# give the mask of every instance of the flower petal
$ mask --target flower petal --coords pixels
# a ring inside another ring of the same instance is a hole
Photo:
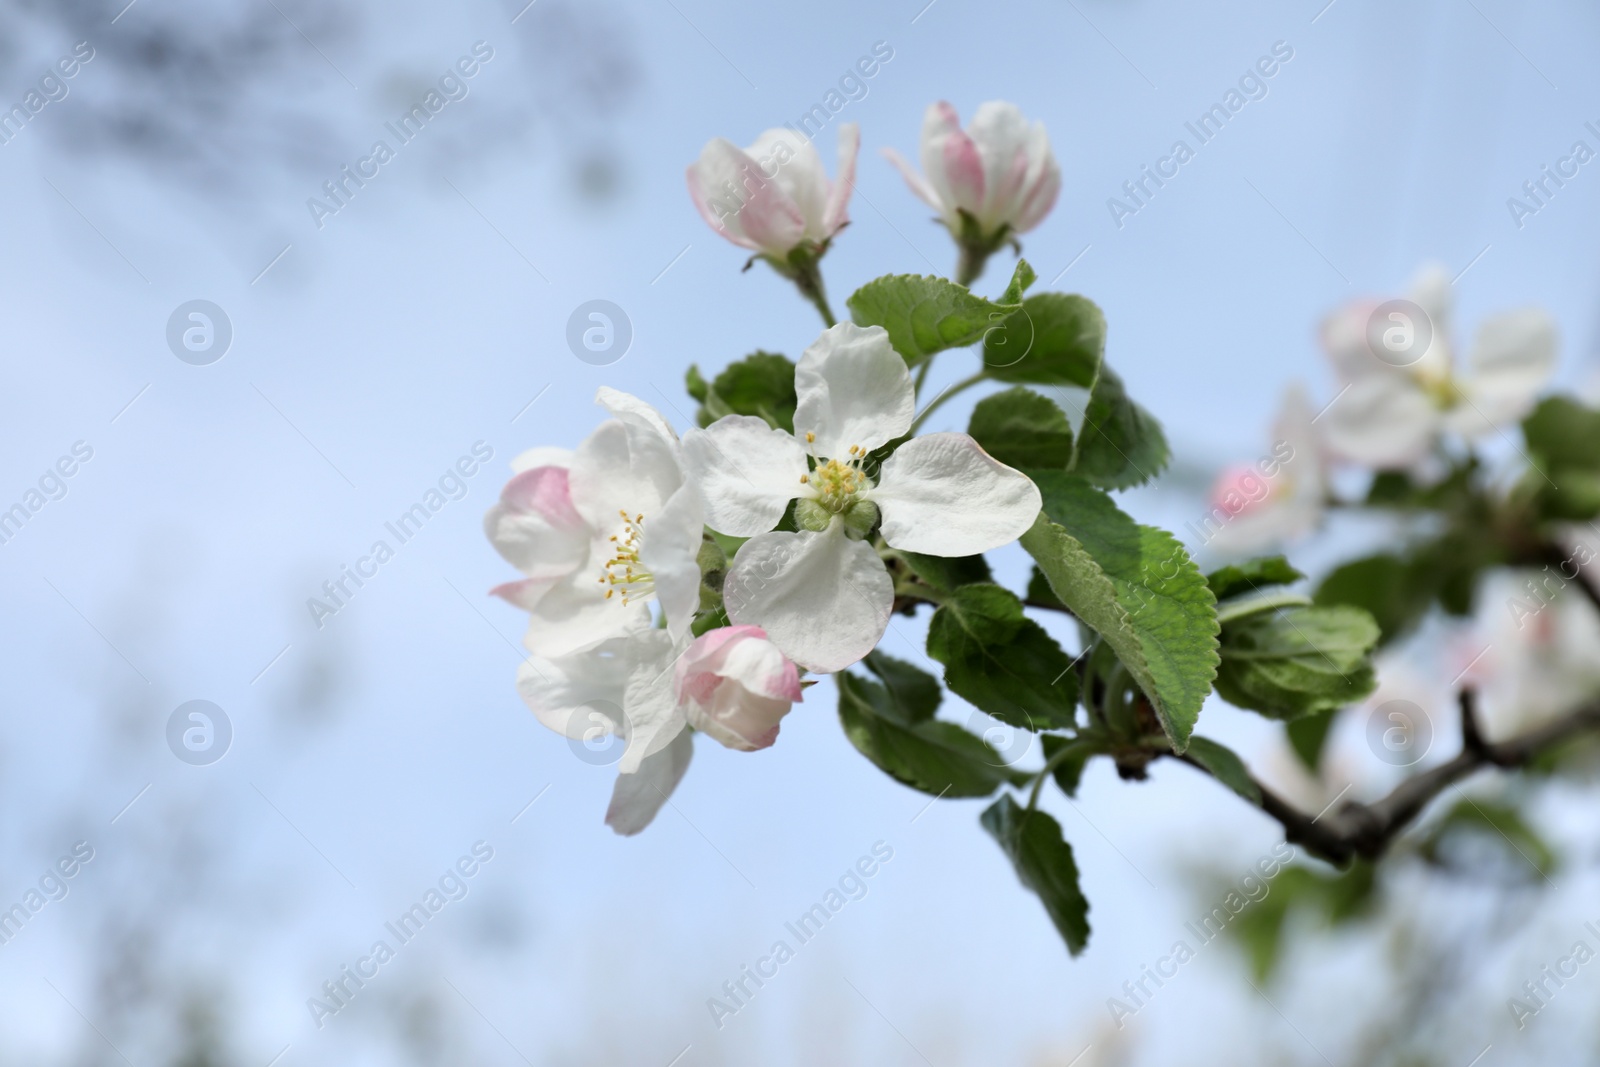
[[[573,506],[596,533],[609,534],[620,524],[620,513],[643,514],[648,522],[684,481],[675,448],[651,429],[612,418],[600,424],[578,448],[571,472],[570,483]]]
[[[624,605],[618,595],[606,600],[606,587],[598,581],[599,571],[597,567],[593,574],[582,570],[549,589],[534,605],[523,641],[524,646],[537,655],[550,658],[572,655],[604,641],[649,627],[650,613],[647,604],[636,601]]]
[[[829,192],[826,171],[814,144],[792,130],[782,127],[765,130],[745,153],[772,175],[768,180],[780,187],[788,200],[795,205],[804,221],[804,237],[819,241],[825,238],[824,221]]]
[[[605,821],[618,835],[632,836],[646,828],[665,804],[687,771],[693,752],[693,735],[686,730],[678,734],[666,748],[644,759],[636,773],[618,775]]]
[[[944,212],[944,207],[937,193],[924,177],[913,169],[911,164],[898,152],[891,148],[882,148],[881,153],[899,172],[914,195],[937,211]]]
[[[724,585],[725,605],[732,622],[761,626],[778,648],[799,665],[817,672],[835,672],[860,660],[877,645],[887,626],[894,599],[893,583],[876,551],[866,542],[848,540],[837,518],[827,532],[773,532],[754,536],[739,549]]]
[[[1054,206],[1061,185],[1060,168],[1051,150],[1047,132],[1042,122],[1034,122],[1029,133],[1026,150],[1029,158],[1030,168],[1026,188],[1012,223],[1015,233],[1027,232],[1037,226]]]
[[[655,433],[670,447],[677,445],[679,440],[676,433],[656,408],[636,396],[602,385],[597,391],[595,401],[612,415],[629,426]]]
[[[1440,426],[1439,413],[1425,392],[1405,378],[1392,375],[1375,375],[1356,380],[1328,406],[1321,417],[1324,439],[1331,449],[1352,462],[1380,469],[1406,469],[1421,460],[1427,453]]]
[[[575,453],[569,449],[546,446],[538,446],[522,452],[511,461],[511,469],[515,474],[541,466],[556,466],[570,468]]]
[[[1018,212],[1030,169],[1029,153],[1031,129],[1019,108],[1009,102],[991,101],[979,106],[967,130],[979,156],[983,177],[979,216],[986,229],[994,229],[1013,220]]]
[[[622,668],[626,641],[616,640],[583,655],[566,657],[532,657],[518,665],[517,686],[519,694],[541,724],[573,740],[587,740],[596,734],[619,735],[626,729],[622,707],[626,697]]]
[[[537,467],[515,475],[503,488],[500,500],[484,515],[485,533],[500,555],[531,579],[555,579],[569,574],[583,565],[588,558],[590,530],[572,504],[568,471],[560,467]]]
[[[807,468],[805,449],[790,435],[753,416],[729,415],[703,429],[689,430],[683,441],[685,467],[691,482],[697,487],[705,510],[705,521],[713,529],[731,536],[751,536],[772,530],[781,519],[790,501],[800,494]]]
[[[1531,410],[1538,392],[1545,386],[1556,368],[1558,339],[1555,323],[1543,309],[1530,308],[1499,315],[1483,323],[1468,359],[1468,365],[1461,384],[1470,403],[1461,417],[1473,428],[1457,427],[1463,433],[1481,433],[1521,418]]]
[[[699,606],[701,578],[698,555],[703,535],[703,525],[699,498],[694,485],[684,484],[666,503],[645,530],[640,549],[640,562],[653,577],[656,594],[666,619],[668,633],[675,639],[684,637]]]
[[[695,205],[709,225],[735,243],[751,249],[779,256],[786,255],[805,235],[806,219],[779,183],[763,173],[759,164],[727,140],[717,138],[706,144],[697,163],[688,168],[688,185]]]
[[[882,510],[882,535],[892,547],[914,552],[951,557],[979,554],[1008,543],[1023,535],[1038,517],[1042,502],[1038,489],[1028,477],[990,457],[974,439],[963,433],[935,433],[909,440],[884,462],[879,485],[866,494]]]
[[[831,238],[849,221],[848,204],[854,189],[857,161],[860,145],[860,133],[859,124],[851,122],[840,125],[838,141],[838,170],[836,179],[830,188],[822,220],[824,238]]]
[[[681,732],[686,722],[686,714],[677,701],[674,669],[680,645],[663,630],[646,629],[628,635],[624,711],[627,746],[617,767],[623,775],[637,773],[645,759],[661,751]]]
[[[908,432],[915,414],[915,393],[906,364],[892,346],[887,333],[881,326],[860,327],[848,321],[829,328],[805,350],[795,370],[797,405],[794,421],[798,438],[814,432],[813,454],[826,458],[847,458],[852,445],[871,451]]]

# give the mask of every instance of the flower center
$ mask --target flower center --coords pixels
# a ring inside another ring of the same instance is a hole
[[[622,604],[626,606],[631,601],[643,601],[655,596],[654,576],[641,564],[639,552],[643,537],[643,514],[630,515],[625,511],[618,511],[624,523],[621,533],[610,537],[614,554],[603,566],[603,573],[598,582],[609,586],[606,592],[606,600],[620,591]]]
[[[812,485],[817,494],[817,502],[832,512],[841,514],[849,510],[856,502],[857,494],[872,487],[872,483],[860,467],[867,454],[857,446],[850,446],[850,460],[829,459],[820,463],[814,471],[802,477],[802,482]]]

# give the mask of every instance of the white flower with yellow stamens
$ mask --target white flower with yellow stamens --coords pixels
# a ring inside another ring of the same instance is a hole
[[[893,583],[876,549],[863,538],[881,518],[880,535],[891,548],[951,558],[985,552],[1018,538],[1035,520],[1042,504],[1038,490],[1026,476],[993,459],[967,434],[938,432],[905,442],[874,472],[867,468],[868,455],[911,430],[916,398],[907,368],[880,326],[862,328],[846,321],[827,330],[804,353],[795,370],[797,406],[793,422],[801,440],[752,416],[729,416],[683,437],[684,464],[701,494],[707,525],[727,535],[750,538],[738,551],[724,583],[725,606],[732,622],[760,626],[787,656],[812,671],[835,672],[864,657],[884,634],[894,599]],[[772,532],[793,499],[799,532]]]
[[[572,453],[538,448],[513,462],[516,473],[484,520],[487,534],[502,556],[525,573],[525,579],[498,587],[493,592],[531,613],[525,646],[542,657],[565,656],[650,625],[649,601],[660,601],[668,631],[675,640],[684,636],[698,606],[700,575],[697,558],[703,532],[698,497],[685,482],[678,437],[653,407],[630,395],[602,387],[596,400],[612,414]]]

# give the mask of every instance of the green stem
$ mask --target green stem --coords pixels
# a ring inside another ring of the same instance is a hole
[[[954,396],[985,380],[986,372],[981,370],[967,378],[961,380],[942,391],[914,420],[908,432],[914,434],[938,408]]]
[[[1044,783],[1057,766],[1073,755],[1073,749],[1068,745],[1051,757],[1037,773],[1030,795],[1026,810],[1029,814],[1036,809],[1042,787]]]
[[[924,584],[907,580],[903,580],[895,583],[894,591],[896,595],[940,605],[944,604],[948,598],[944,593]]]
[[[828,302],[820,269],[816,261],[812,260],[794,272],[793,279],[800,292],[821,314],[826,327],[832,328],[837,321]]]
[[[970,289],[972,285],[984,272],[987,260],[992,253],[992,249],[984,249],[970,243],[961,243],[955,278],[957,283]]]
[[[925,382],[936,354],[936,353],[927,358],[918,369],[914,381],[914,395],[920,397]]]

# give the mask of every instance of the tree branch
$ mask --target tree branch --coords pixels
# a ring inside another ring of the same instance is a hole
[[[1257,781],[1262,796],[1260,808],[1283,826],[1287,840],[1340,867],[1356,857],[1376,861],[1437,795],[1450,786],[1485,767],[1520,768],[1571,739],[1600,730],[1600,701],[1593,702],[1555,721],[1501,743],[1489,742],[1483,737],[1477,714],[1475,693],[1470,689],[1460,692],[1463,750],[1450,760],[1408,778],[1382,799],[1369,803],[1345,800],[1337,809],[1314,816],[1306,814]],[[1196,761],[1175,757],[1198,768]]]

